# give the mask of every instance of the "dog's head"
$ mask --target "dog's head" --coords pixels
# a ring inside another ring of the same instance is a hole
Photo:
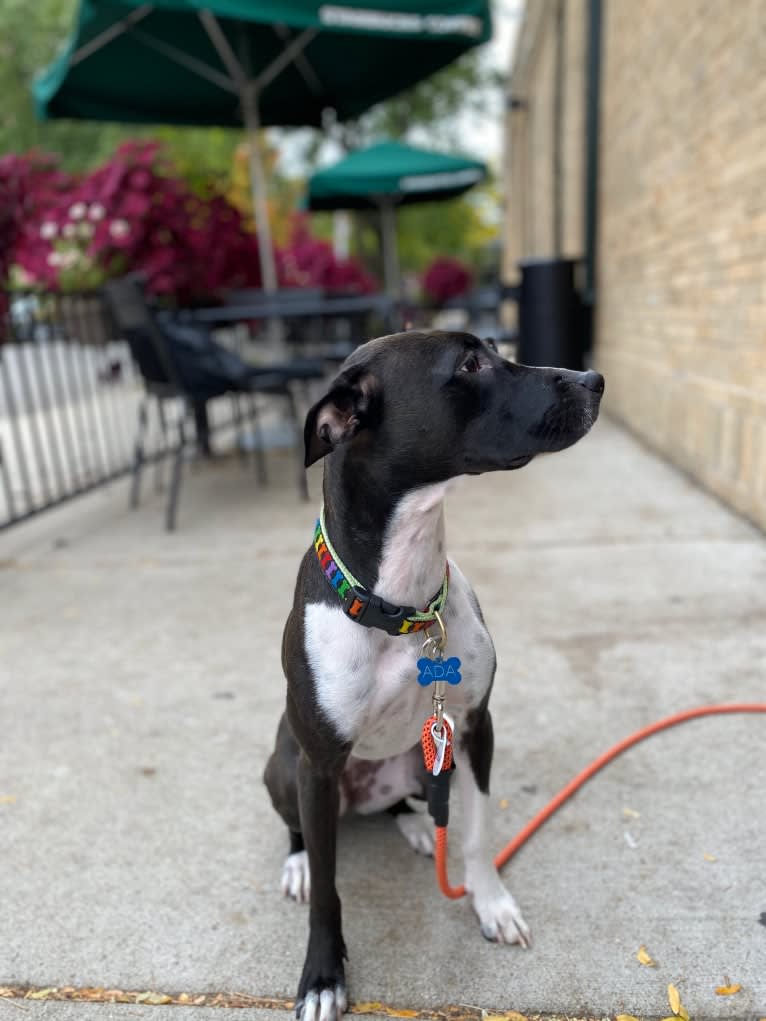
[[[307,467],[337,448],[369,473],[378,470],[398,488],[443,481],[456,476],[523,467],[537,454],[563,450],[585,435],[596,420],[605,383],[599,374],[552,368],[535,368],[512,363],[501,357],[493,345],[465,332],[409,332],[376,339],[361,346],[347,359],[327,394],[309,412],[304,430]]]

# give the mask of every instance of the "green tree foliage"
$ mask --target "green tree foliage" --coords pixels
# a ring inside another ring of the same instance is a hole
[[[486,218],[483,210],[480,189],[473,193],[451,200],[406,206],[399,211],[397,222],[400,261],[403,269],[421,272],[436,254],[448,254],[470,264],[475,264],[478,252],[491,242],[497,233],[495,225]]]
[[[502,76],[483,61],[483,51],[474,49],[452,64],[398,96],[375,107],[347,129],[347,140],[355,147],[368,144],[380,137],[403,139],[417,132],[420,140],[442,149],[460,149],[460,135],[457,114],[481,116],[485,112],[488,92],[502,86]]]
[[[400,265],[403,271],[421,274],[436,256],[448,254],[468,264],[478,278],[488,250],[497,235],[496,223],[486,213],[485,206],[497,202],[491,182],[478,188],[468,195],[445,201],[403,206],[397,213],[397,234]],[[379,216],[374,210],[354,213],[354,225],[352,249],[381,280],[383,275]],[[332,239],[332,227],[330,213],[314,214],[312,225],[315,234]]]
[[[145,130],[143,134],[148,134],[162,142],[175,167],[195,191],[202,193],[211,187],[224,192],[229,189],[234,166],[234,158],[237,147],[243,142],[243,133],[237,129],[221,128],[191,128],[163,126]]]
[[[31,87],[35,74],[52,60],[74,25],[78,0],[0,0],[0,152],[24,152],[37,149],[58,154],[63,168],[72,171],[86,170],[102,162],[112,154],[119,143],[129,138],[160,138],[166,145],[168,152],[192,185],[201,190],[206,180],[224,178],[230,172],[234,149],[242,137],[237,131],[222,129],[194,129],[81,122],[64,120],[40,121],[34,115]]]
[[[79,169],[85,164],[91,164],[108,155],[125,132],[111,126],[63,122],[41,123],[35,119],[30,89],[35,73],[53,58],[57,48],[66,37],[72,25],[74,10],[74,0],[2,0],[0,9],[0,152],[23,152],[36,148],[61,154],[63,165],[68,169]]]

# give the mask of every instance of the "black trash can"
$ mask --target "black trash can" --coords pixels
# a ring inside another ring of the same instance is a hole
[[[522,364],[560,367],[579,370],[584,369],[585,327],[582,302],[575,285],[575,270],[579,260],[571,259],[535,259],[520,262],[521,278],[519,290],[519,338],[518,359]]]

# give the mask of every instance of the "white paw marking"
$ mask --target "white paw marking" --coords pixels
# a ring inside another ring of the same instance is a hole
[[[474,910],[479,918],[482,935],[487,939],[495,942],[509,944],[518,944],[527,949],[531,944],[531,933],[515,900],[505,888],[496,873],[493,882],[486,881],[478,888],[472,888]]]
[[[289,855],[285,861],[282,872],[281,881],[281,890],[284,896],[289,897],[300,902],[307,902],[310,894],[310,873],[307,852],[303,850]]]
[[[398,828],[409,844],[416,852],[428,856],[433,856],[435,843],[434,834],[434,828],[430,817],[425,813],[414,812],[412,813],[400,813],[395,817]]]
[[[338,1021],[346,1009],[347,1004],[344,986],[337,985],[335,990],[325,989],[318,993],[314,990],[307,993],[300,1015],[300,1021]]]

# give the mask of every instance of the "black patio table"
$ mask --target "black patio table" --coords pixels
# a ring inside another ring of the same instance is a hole
[[[387,327],[393,327],[398,310],[398,305],[389,295],[382,293],[330,297],[319,296],[313,291],[304,296],[288,291],[289,296],[272,295],[265,292],[253,292],[252,298],[212,307],[179,310],[178,317],[206,324],[221,325],[249,320],[277,318],[287,319],[324,317],[341,319],[356,314],[368,312],[378,312],[386,322]]]

